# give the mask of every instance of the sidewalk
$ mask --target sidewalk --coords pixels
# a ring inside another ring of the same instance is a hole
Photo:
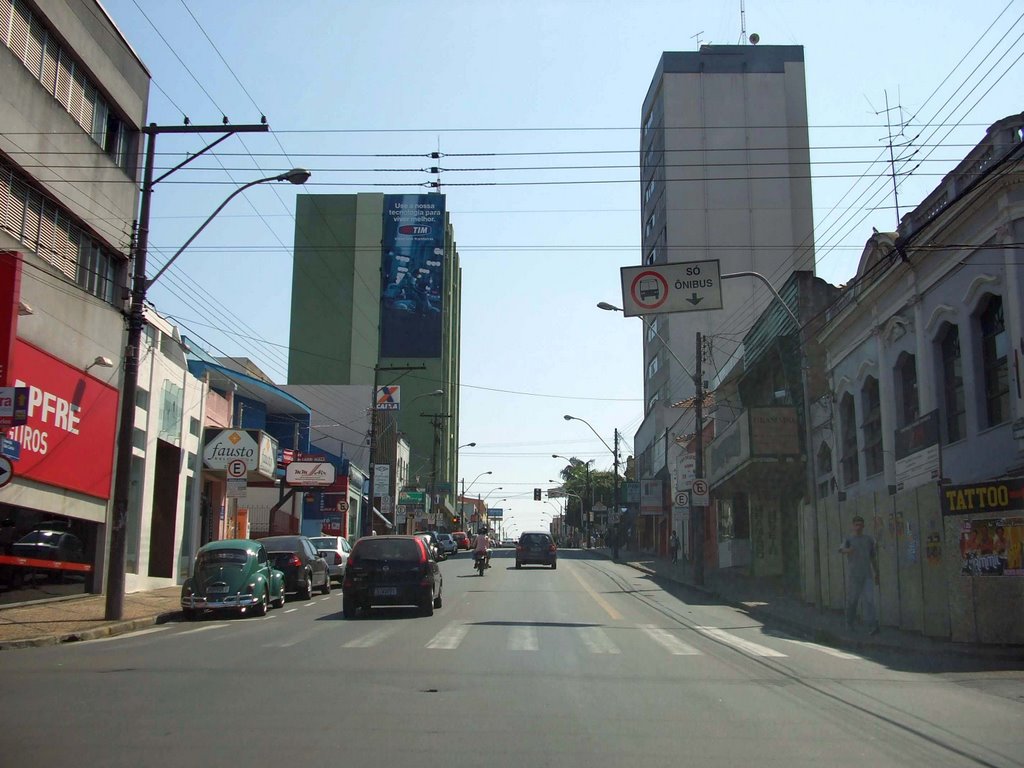
[[[681,560],[676,563],[645,553],[620,549],[618,561],[658,579],[674,582],[735,607],[756,619],[818,643],[848,650],[950,655],[1024,662],[1024,646],[1000,646],[960,643],[927,637],[919,633],[883,626],[877,635],[870,635],[862,628],[852,631],[846,630],[843,612],[832,610],[821,610],[786,593],[772,581],[754,579],[727,569],[706,571],[704,586],[697,586],[692,581],[692,570],[690,564]],[[591,550],[611,559],[611,549],[604,548]]]
[[[0,606],[0,650],[58,644],[65,642],[94,639],[129,632],[169,620],[180,613],[180,587],[174,586],[155,590],[132,593],[125,596],[122,621],[110,622],[104,620],[105,595],[89,595],[56,599],[45,602]]]

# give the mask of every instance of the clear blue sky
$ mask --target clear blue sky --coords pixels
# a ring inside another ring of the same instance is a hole
[[[620,304],[619,267],[639,263],[638,129],[641,104],[663,50],[695,50],[698,42],[735,45],[741,39],[740,2],[531,0],[513,2],[396,0],[199,2],[195,0],[104,0],[104,5],[153,75],[149,119],[160,124],[221,122],[251,123],[266,114],[273,133],[237,137],[158,187],[154,205],[151,275],[236,185],[301,165],[314,171],[305,193],[413,192],[430,179],[431,151],[443,152],[441,180],[457,235],[464,279],[461,443],[478,443],[461,454],[466,481],[490,470],[473,488],[506,509],[507,528],[539,527],[554,505],[531,501],[534,486],[547,487],[563,465],[551,453],[594,459],[600,469],[611,469],[611,454],[583,423],[563,421],[565,412],[587,419],[609,444],[616,427],[626,437],[626,455],[643,416],[640,322],[595,309],[598,300]],[[1000,117],[1019,111],[1024,3],[1003,0],[824,3],[819,0],[746,1],[746,29],[765,44],[804,45],[819,275],[836,284],[851,278],[870,228],[894,228],[893,198],[884,192],[885,100],[909,123],[903,135],[916,153],[900,185],[900,211],[912,209]],[[280,382],[286,374],[295,187],[263,184],[233,202],[149,293],[155,305],[216,354],[248,355]],[[176,154],[197,150],[205,143],[198,137],[164,137],[159,148]]]

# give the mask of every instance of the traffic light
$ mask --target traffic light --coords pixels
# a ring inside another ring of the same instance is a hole
[[[535,488],[534,491],[534,500],[536,501],[540,501],[542,500],[541,489],[539,488]]]

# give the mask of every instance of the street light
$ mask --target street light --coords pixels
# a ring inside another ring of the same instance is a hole
[[[125,588],[125,566],[127,543],[127,525],[141,340],[145,323],[144,310],[147,290],[153,283],[223,208],[227,203],[241,192],[257,184],[274,181],[287,181],[300,185],[309,179],[310,172],[300,169],[250,182],[232,192],[186,243],[150,281],[146,276],[146,268],[152,195],[154,185],[236,132],[266,132],[269,126],[159,126],[152,124],[141,131],[148,136],[143,183],[140,196],[140,207],[127,329],[119,429],[117,440],[113,508],[107,576],[107,591],[105,601],[105,619],[109,621],[122,619]],[[220,132],[223,136],[154,180],[156,136],[165,133]]]
[[[462,530],[465,531],[465,512],[466,494],[480,477],[493,474],[493,471],[486,471],[481,473],[475,478],[471,482],[468,488],[465,483],[465,478],[462,479],[462,500],[460,504],[460,525]],[[468,446],[475,446],[475,443],[470,443]]]
[[[617,427],[614,431],[614,437],[615,449],[611,448],[591,424],[584,419],[570,415],[564,415],[565,421],[577,420],[586,424],[591,430],[613,454],[613,510],[615,529],[613,537],[613,559],[618,559],[619,540],[621,531],[619,517],[620,513],[619,502],[619,475],[618,470],[619,466],[618,445],[619,437]]]
[[[476,442],[471,442],[466,444],[458,446],[456,450],[460,450],[463,448],[470,447],[474,447],[476,446]]]
[[[583,501],[580,502],[581,520],[581,527],[585,529],[586,534],[590,534],[590,518],[594,502],[594,488],[592,483],[590,465],[594,460],[583,461],[556,454],[552,454],[552,458],[560,458],[565,460],[573,467],[581,465],[586,469],[586,486],[585,491],[590,490],[590,501],[591,509],[586,519],[584,518]]]

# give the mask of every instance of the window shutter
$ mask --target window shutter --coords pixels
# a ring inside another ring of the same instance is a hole
[[[11,24],[13,10],[13,6],[11,0],[0,0],[0,42],[9,47]]]
[[[29,35],[31,13],[23,1],[19,0],[14,0],[11,26],[8,46],[19,59],[24,61],[27,42]]]
[[[23,240],[26,244],[31,246],[39,253],[40,249],[39,245],[40,239],[40,218],[42,205],[43,201],[41,195],[33,190],[28,188],[26,198]]]
[[[13,208],[12,227],[11,232],[15,237],[23,242],[28,242],[24,235],[25,229],[26,202],[29,191],[27,184],[15,177],[12,181],[11,187]]]
[[[56,88],[56,77],[60,47],[58,43],[51,36],[47,35],[43,50],[42,68],[40,76],[40,80],[49,94],[54,95]]]
[[[72,80],[70,86],[70,92],[68,106],[68,110],[72,117],[80,126],[84,128],[88,125],[83,118],[83,113],[85,98],[86,81],[81,69],[76,66],[72,72]],[[91,109],[90,111],[90,123],[91,121]]]
[[[59,52],[56,81],[55,98],[67,109],[70,102],[70,94],[74,62],[63,48]]]
[[[29,32],[26,38],[26,48],[23,60],[24,64],[35,78],[40,78],[43,50],[47,34],[45,28],[33,14],[29,22]]]

